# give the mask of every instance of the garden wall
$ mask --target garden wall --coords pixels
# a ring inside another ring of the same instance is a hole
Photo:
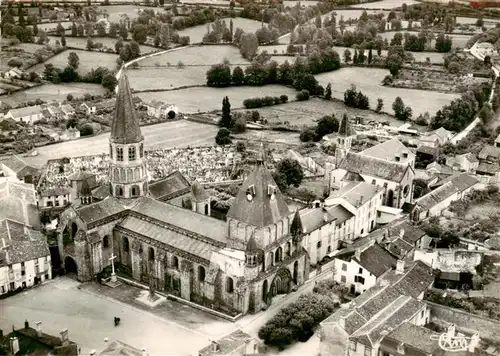
[[[500,323],[494,320],[475,315],[456,309],[437,304],[427,301],[425,301],[429,306],[431,310],[431,321],[436,324],[445,327],[450,324],[455,324],[457,329],[458,330],[464,333],[473,334],[479,331],[480,338],[488,341],[497,343],[500,338]]]

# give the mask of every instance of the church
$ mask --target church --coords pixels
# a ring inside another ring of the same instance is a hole
[[[138,122],[126,73],[119,78],[115,112],[109,142],[110,165],[109,170],[109,196],[98,202],[93,202],[91,196],[82,198],[82,205],[76,208],[71,206],[62,213],[57,230],[59,252],[63,266],[68,271],[74,271],[79,281],[89,281],[111,263],[110,258],[117,255],[115,261],[130,269],[133,279],[152,284],[158,289],[204,306],[231,313],[245,313],[257,312],[268,306],[276,295],[287,293],[307,280],[309,268],[308,254],[301,244],[302,234],[294,225],[294,213],[290,212],[286,202],[266,166],[264,153],[262,149],[255,166],[243,183],[224,221],[210,217],[210,197],[198,181],[189,182],[178,172],[157,183],[148,182],[143,136]],[[166,185],[169,193],[160,200],[153,198],[152,190],[158,190],[160,185]]]

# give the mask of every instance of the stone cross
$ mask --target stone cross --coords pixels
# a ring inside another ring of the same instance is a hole
[[[108,259],[111,261],[112,265],[112,271],[111,278],[111,282],[116,282],[116,276],[114,266],[114,259],[118,256],[116,256],[112,253],[111,257]]]

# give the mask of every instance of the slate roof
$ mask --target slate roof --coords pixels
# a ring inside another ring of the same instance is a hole
[[[209,195],[206,192],[202,185],[196,180],[195,180],[191,186],[191,192],[195,201],[200,202],[205,201],[209,199]]]
[[[348,152],[344,160],[340,163],[339,167],[347,171],[380,178],[390,181],[399,182],[403,179],[407,169],[412,169],[407,165],[388,161],[351,152]]]
[[[40,192],[40,196],[45,197],[57,196],[69,194],[69,190],[67,188],[63,187],[52,187],[54,188],[46,189]]]
[[[163,200],[175,197],[180,194],[187,193],[190,187],[190,183],[179,171],[175,171],[164,178],[160,180],[149,185],[149,192],[152,197],[159,200]]]
[[[428,210],[451,196],[457,193],[462,192],[480,182],[475,178],[465,173],[459,175],[453,176],[447,179],[445,183],[438,188],[419,198],[415,200],[415,204],[420,207],[425,211]]]
[[[353,206],[358,207],[362,205],[374,197],[381,189],[379,186],[370,184],[365,182],[350,182],[339,190],[335,191],[331,193],[328,199],[343,198]]]
[[[118,226],[141,235],[145,236],[180,250],[205,259],[209,261],[213,252],[220,250],[221,249],[211,244],[200,239],[192,238],[178,232],[166,228],[160,225],[139,218],[131,215],[127,217],[116,226]]]
[[[335,217],[337,225],[342,223],[346,221],[354,216],[351,212],[341,205],[339,204],[332,206],[326,207],[327,212],[333,217]]]
[[[368,248],[360,253],[360,260],[355,259],[360,265],[366,269],[371,273],[377,277],[379,277],[395,266],[397,259],[391,255],[391,254],[378,244],[374,244]]]
[[[138,203],[131,208],[132,211],[140,215],[146,216],[160,221],[200,235],[219,242],[225,243],[227,238],[227,227],[225,222],[217,219],[169,204],[158,201],[148,197],[142,197]]]
[[[244,346],[246,341],[252,339],[252,337],[241,330],[239,329],[224,337],[217,341],[220,351],[212,351],[212,345],[209,345],[198,351],[198,356],[226,355],[233,354],[237,349]]]
[[[341,121],[339,128],[338,135],[346,137],[351,136],[356,134],[354,130],[352,128],[349,120],[347,116],[348,115],[344,115]]]
[[[4,250],[6,254],[4,259],[0,261],[0,266],[4,266],[32,260],[38,258],[50,255],[48,245],[45,236],[41,233],[17,222],[6,219],[0,222],[0,232],[1,246],[5,245]]]
[[[309,233],[313,231],[318,229],[324,225],[336,219],[335,217],[328,213],[327,209],[321,208],[306,208],[308,209],[303,209],[299,211],[300,217],[302,224],[304,233]]]
[[[290,215],[290,211],[284,198],[276,183],[262,161],[250,172],[250,173],[243,183],[227,215],[227,218],[236,220],[258,228],[273,224],[281,220]],[[274,190],[274,200],[270,193],[269,189]],[[252,196],[251,201],[247,197],[249,192]]]
[[[111,127],[110,141],[121,144],[134,143],[138,143],[144,139],[140,129],[139,122],[136,116],[135,108],[126,72],[126,70],[124,70],[118,82],[118,90],[115,107],[115,115]]]
[[[399,156],[402,160],[407,158],[403,158],[403,153],[407,153],[409,158],[415,155],[412,152],[396,138],[394,138],[389,140],[382,143],[376,145],[365,150],[359,153],[363,155],[395,162],[395,156]]]
[[[116,214],[120,212],[125,210],[125,208],[118,199],[112,196],[110,196],[105,199],[101,201],[88,205],[81,206],[76,212],[85,223],[91,223],[108,217]]]
[[[404,233],[403,236],[404,241],[405,241],[413,246],[417,242],[424,236],[426,235],[425,231],[413,225],[406,220],[403,220],[392,225],[388,228],[390,236],[400,236],[402,229]]]
[[[478,155],[478,158],[481,160],[485,160],[489,158],[487,157],[492,157],[496,159],[500,158],[500,148],[498,147],[487,145],[483,147]]]
[[[381,345],[392,347],[397,346],[399,344],[404,343],[406,348],[407,346],[423,352],[430,355],[439,355],[442,351],[440,348],[436,339],[432,340],[431,337],[434,336],[438,337],[440,334],[424,327],[415,325],[409,322],[403,323],[392,332],[382,339]],[[395,341],[394,345],[391,341]]]

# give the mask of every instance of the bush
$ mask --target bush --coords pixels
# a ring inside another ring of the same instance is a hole
[[[309,91],[307,90],[303,90],[296,94],[296,99],[299,101],[304,101],[309,100],[310,96]]]
[[[242,133],[246,131],[246,121],[245,117],[238,117],[240,118],[236,119],[234,124],[232,128],[234,133]]]
[[[307,142],[314,141],[316,138],[316,132],[314,128],[310,127],[304,127],[301,131],[300,135],[299,137],[302,142]]]
[[[215,138],[216,144],[221,145],[231,144],[232,142],[230,135],[230,131],[226,128],[221,128],[218,132]]]
[[[80,129],[80,135],[83,136],[89,136],[94,134],[94,130],[92,126],[93,125],[88,124],[84,124]]]
[[[282,99],[283,95],[279,97],[272,97],[270,96],[253,98],[245,99],[243,102],[243,106],[244,104],[245,108],[250,109],[262,107],[267,106],[271,106],[283,103],[284,102]],[[286,100],[288,100],[288,98],[285,94]]]
[[[288,100],[288,96],[286,95],[282,95],[280,96],[280,100],[282,103],[286,103]]]
[[[353,84],[350,89],[347,89],[344,93],[344,101],[345,105],[356,108],[363,109],[369,109],[369,98],[360,91],[357,91],[355,86]]]

